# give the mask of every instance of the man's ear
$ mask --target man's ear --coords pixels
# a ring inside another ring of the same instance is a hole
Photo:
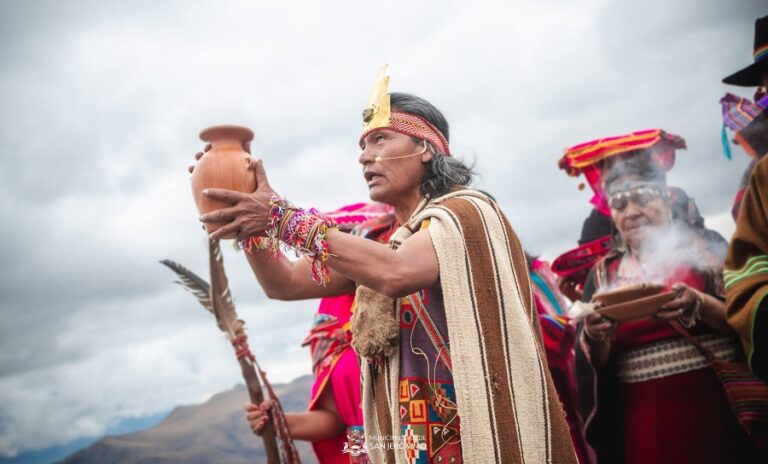
[[[421,153],[422,153],[421,159],[422,163],[426,164],[434,159],[434,149],[431,144],[425,140],[423,141],[424,145],[424,148]]]

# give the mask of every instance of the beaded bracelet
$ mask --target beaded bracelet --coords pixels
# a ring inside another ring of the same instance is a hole
[[[273,194],[269,201],[270,207],[270,222],[269,227],[266,231],[266,237],[252,237],[239,243],[240,247],[250,253],[255,249],[269,249],[273,257],[279,256],[281,242],[286,251],[293,251],[297,257],[305,256],[309,258],[312,264],[312,278],[315,283],[325,286],[328,282],[330,277],[327,262],[330,256],[329,250],[326,240],[327,234],[337,226],[333,220],[323,216],[314,208],[306,210],[297,207],[277,195]]]

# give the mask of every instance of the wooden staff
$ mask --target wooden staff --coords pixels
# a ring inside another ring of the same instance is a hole
[[[239,319],[233,302],[224,268],[222,256],[218,240],[209,240],[209,251],[211,282],[210,286],[206,281],[184,267],[170,260],[160,261],[179,276],[179,283],[196,296],[203,307],[214,315],[219,329],[225,333],[232,344],[246,384],[250,401],[259,406],[264,400],[261,382],[265,383],[274,405],[268,413],[269,419],[261,434],[264,444],[268,464],[300,464],[298,453],[288,432],[284,414],[279,401],[261,370],[257,370],[258,364],[248,345],[244,322]],[[280,436],[283,454],[282,459],[278,448],[275,422]]]

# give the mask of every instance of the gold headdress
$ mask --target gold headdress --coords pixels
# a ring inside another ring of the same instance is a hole
[[[391,115],[390,96],[388,92],[389,77],[388,72],[388,65],[384,65],[380,70],[378,74],[373,88],[369,96],[367,105],[363,112],[363,133],[368,133],[375,129],[387,127],[391,126]]]
[[[379,72],[373,88],[369,96],[367,105],[362,114],[363,118],[363,129],[360,139],[361,147],[364,137],[374,131],[385,128],[411,136],[425,140],[430,143],[443,155],[450,156],[448,141],[441,131],[424,118],[415,114],[392,111],[390,97],[388,90],[389,80],[388,65],[384,65]]]

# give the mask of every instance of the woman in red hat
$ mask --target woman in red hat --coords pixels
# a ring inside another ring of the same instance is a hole
[[[684,148],[682,139],[662,131],[644,132],[592,142],[573,151],[574,159],[602,158],[594,164],[599,171],[598,185],[616,228],[612,250],[598,261],[585,282],[583,301],[590,301],[596,293],[633,284],[659,284],[671,293],[669,301],[655,308],[647,318],[617,321],[623,317],[608,318],[597,312],[588,315],[579,325],[576,346],[581,406],[589,441],[595,450],[598,462],[653,463],[750,463],[750,445],[731,412],[715,373],[695,347],[675,329],[675,324],[681,324],[722,359],[733,359],[739,352],[737,341],[725,319],[725,308],[722,298],[722,261],[712,257],[687,215],[676,214],[673,199],[666,184],[666,173],[674,161],[674,148]]]

